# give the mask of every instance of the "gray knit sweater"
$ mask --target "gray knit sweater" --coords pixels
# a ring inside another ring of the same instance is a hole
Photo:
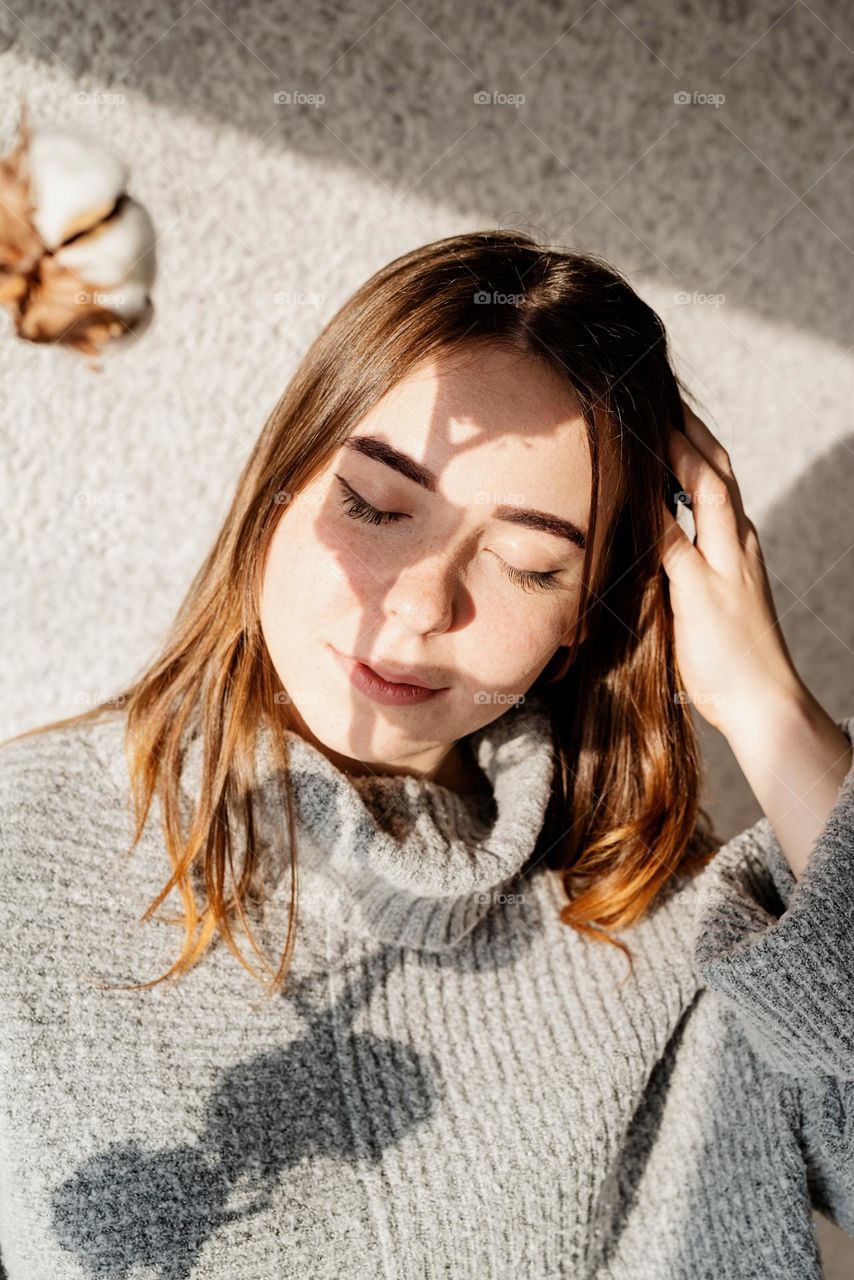
[[[558,920],[561,884],[533,855],[555,769],[547,712],[533,697],[472,737],[475,757],[492,784],[493,798],[475,800],[414,778],[350,778],[295,734],[291,738],[300,834],[300,925],[291,987],[270,1002],[220,939],[187,977],[143,992],[100,991],[88,978],[119,982],[154,979],[176,959],[181,931],[166,921],[136,922],[170,873],[155,806],[140,846],[126,858],[131,833],[122,717],[12,743],[0,750],[2,964],[0,968],[0,1251],[9,1280],[155,1280],[489,1279],[686,1280],[820,1275],[811,1204],[854,1235],[854,769],[849,773],[801,880],[795,882],[766,818],[730,841],[696,879],[680,878],[648,918],[623,935],[637,956],[634,976],[617,948],[584,940]],[[262,730],[258,800],[270,900],[253,921],[266,955],[277,959],[283,945],[289,886],[279,784]],[[198,777],[198,739],[182,776],[188,798]],[[181,909],[175,890],[157,915]]]

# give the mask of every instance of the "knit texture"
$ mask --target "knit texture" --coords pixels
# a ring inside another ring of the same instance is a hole
[[[618,949],[582,938],[558,919],[564,891],[536,849],[555,769],[548,710],[533,696],[470,738],[471,751],[490,783],[491,797],[459,796],[429,781],[344,775],[310,744],[289,735],[299,834],[299,930],[291,983],[269,1002],[220,938],[186,977],[142,992],[101,991],[89,981],[135,982],[159,976],[176,959],[181,932],[159,917],[182,906],[174,889],[152,922],[136,922],[171,873],[155,808],[133,855],[122,717],[22,740],[0,750],[3,963],[0,967],[0,1253],[9,1280],[73,1280],[93,1276],[164,1280],[442,1277],[622,1280],[820,1276],[812,1205],[854,1235],[854,769],[850,770],[800,881],[795,882],[766,818],[732,839],[696,878],[679,877],[648,916],[622,935],[636,956],[633,974]],[[281,788],[266,730],[259,733],[258,830],[269,897],[252,924],[267,957],[277,960],[284,941],[290,887]],[[197,782],[203,744],[193,741],[181,779],[189,801]]]

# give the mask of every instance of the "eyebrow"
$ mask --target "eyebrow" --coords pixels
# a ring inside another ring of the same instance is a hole
[[[343,446],[382,463],[433,494],[437,491],[437,478],[434,472],[407,454],[376,437],[366,435],[350,436],[343,442]],[[538,531],[545,532],[564,539],[583,550],[587,547],[587,531],[574,522],[543,511],[503,504],[495,508],[495,517],[502,521]]]

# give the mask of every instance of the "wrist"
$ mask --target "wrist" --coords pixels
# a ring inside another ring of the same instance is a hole
[[[721,731],[736,755],[741,748],[749,748],[769,742],[781,745],[787,742],[795,742],[828,727],[829,716],[797,674],[793,673],[792,677],[783,683],[759,688],[748,697],[743,697],[731,706],[721,725]]]
[[[786,691],[765,689],[762,696],[745,705],[737,721],[731,720],[726,738],[756,799],[772,827],[796,880],[802,875],[817,840],[839,798],[840,789],[852,765],[852,745],[846,733],[801,683]]]

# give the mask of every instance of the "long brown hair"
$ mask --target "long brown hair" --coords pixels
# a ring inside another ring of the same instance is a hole
[[[684,428],[681,385],[671,366],[664,324],[612,265],[594,255],[544,246],[520,231],[500,229],[454,235],[408,252],[379,270],[348,299],[312,343],[271,413],[243,469],[222,528],[184,598],[159,655],[131,686],[82,713],[32,729],[17,738],[122,712],[135,823],[131,853],[142,835],[155,791],[173,874],[140,919],[147,922],[176,884],[184,902],[183,944],[176,962],[159,979],[121,987],[145,988],[186,972],[204,954],[217,928],[244,968],[257,977],[236,943],[230,922],[237,913],[256,954],[271,971],[253,936],[245,908],[259,897],[260,854],[253,821],[254,744],[260,723],[293,729],[288,697],[271,666],[260,629],[259,596],[267,548],[285,502],[319,473],[373,405],[420,362],[436,353],[470,348],[478,342],[501,343],[544,359],[570,383],[586,424],[593,476],[590,523],[579,615],[589,623],[584,638],[556,655],[531,688],[548,700],[556,753],[555,784],[536,854],[560,876],[567,898],[560,920],[593,940],[612,942],[632,958],[626,944],[608,935],[639,920],[670,881],[705,864],[717,843],[699,806],[700,758],[689,707],[680,695],[666,577],[660,564],[661,504],[680,488],[664,459],[669,427]],[[598,508],[604,423],[618,442],[621,481],[618,505],[594,583],[590,574]],[[266,994],[272,995],[286,980],[296,937],[296,834],[285,734],[272,734],[281,774],[291,863],[289,924],[283,955]],[[204,754],[192,819],[185,831],[178,784],[189,730],[202,737]],[[232,861],[238,831],[243,855],[237,876]],[[204,882],[206,902],[199,908],[192,880]]]

